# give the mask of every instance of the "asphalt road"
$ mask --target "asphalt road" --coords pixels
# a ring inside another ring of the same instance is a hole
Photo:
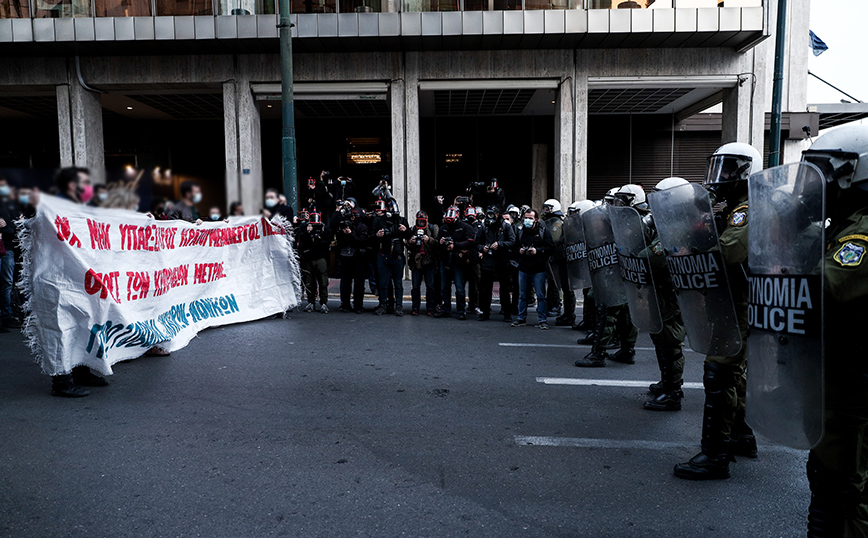
[[[73,400],[50,397],[50,379],[40,373],[19,333],[0,334],[0,537],[89,537],[454,537],[775,537],[804,535],[809,494],[804,469],[807,454],[761,443],[759,459],[733,462],[729,481],[698,483],[673,478],[672,467],[698,451],[703,396],[701,389],[687,388],[684,410],[670,414],[643,411],[644,388],[547,384],[538,378],[656,381],[658,375],[649,337],[641,334],[636,365],[609,364],[605,369],[578,369],[571,363],[588,349],[573,345],[579,333],[566,329],[512,328],[498,320],[484,322],[337,313],[333,302],[333,314],[295,313],[289,317],[208,330],[169,358],[144,358],[117,365],[109,387],[93,389],[91,397]],[[685,379],[701,382],[701,357],[690,351]]]

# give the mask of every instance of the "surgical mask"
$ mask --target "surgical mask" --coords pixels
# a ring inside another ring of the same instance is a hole
[[[9,196],[11,192],[11,188],[7,185],[3,185],[5,186],[0,186],[0,196]]]
[[[94,192],[93,186],[88,184],[80,187],[79,196],[80,200],[84,203],[89,202],[93,197],[93,190]]]
[[[29,195],[21,195],[18,200],[21,205],[29,205]]]
[[[523,222],[525,228],[532,228],[534,224],[534,219],[529,218],[525,218]]]
[[[277,204],[277,200],[273,198],[267,198],[266,197],[265,202],[266,207],[271,208],[275,207]]]
[[[201,202],[202,198],[202,194],[200,193],[195,193],[192,200],[194,204],[197,203]]]
[[[98,196],[99,201],[102,202],[106,201],[108,197],[108,193],[106,192],[100,192]]]
[[[220,214],[215,213],[210,215],[211,220],[214,221],[220,220]]]
[[[346,186],[347,182],[344,180],[343,180],[339,183],[341,183],[341,186]]]

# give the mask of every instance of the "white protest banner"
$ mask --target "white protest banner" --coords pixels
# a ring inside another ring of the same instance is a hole
[[[55,375],[69,372],[80,363],[108,375],[116,362],[138,357],[157,344],[171,351],[185,347],[198,332],[206,328],[258,319],[296,307],[301,296],[300,275],[288,225],[255,217],[232,217],[229,222],[208,222],[198,225],[180,221],[159,221],[131,211],[86,207],[52,196],[42,196],[36,216],[19,226],[24,254],[22,288],[29,301],[25,330],[32,349],[46,374]]]

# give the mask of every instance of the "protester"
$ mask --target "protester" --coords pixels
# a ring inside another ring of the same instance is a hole
[[[286,199],[276,189],[270,188],[266,190],[265,199],[265,209],[262,210],[262,214],[269,220],[278,214],[290,223],[294,223],[294,209],[286,204]]]
[[[230,204],[229,209],[229,216],[244,216],[244,210],[241,202],[235,201]]]
[[[200,187],[192,181],[184,181],[180,186],[181,198],[174,205],[172,209],[168,211],[166,215],[169,220],[182,220],[194,223],[201,224],[199,213],[195,205],[202,201],[202,193]]]

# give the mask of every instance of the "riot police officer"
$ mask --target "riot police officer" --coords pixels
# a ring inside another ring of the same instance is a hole
[[[838,128],[818,138],[811,148],[803,153],[803,160],[814,164],[824,173],[826,181],[826,216],[830,223],[826,231],[825,278],[824,282],[825,370],[825,433],[819,444],[810,451],[807,472],[812,495],[808,519],[808,536],[812,538],[868,536],[868,504],[865,497],[868,474],[868,445],[865,438],[868,422],[868,343],[861,337],[868,303],[868,263],[864,260],[868,245],[868,126],[855,125]]]
[[[663,331],[649,335],[655,347],[655,352],[661,377],[660,381],[649,386],[650,399],[643,404],[643,409],[655,411],[675,411],[681,408],[684,363],[683,347],[686,333],[671,277],[667,267],[663,250],[649,210],[645,222],[650,225],[646,228],[650,252],[648,258],[650,263],[663,325]],[[659,182],[654,190],[659,191],[687,184],[687,180],[677,177],[670,177]]]
[[[746,269],[747,256],[748,206],[747,180],[751,174],[762,170],[762,157],[754,147],[743,143],[729,143],[720,147],[709,159],[705,182],[715,204],[720,235],[720,248],[735,306],[742,343],[740,351],[730,356],[707,356],[704,365],[705,406],[702,427],[702,451],[686,462],[677,464],[673,470],[676,477],[694,480],[724,479],[729,477],[729,463],[733,455],[755,458],[757,454],[756,441],[752,431],[745,422],[745,393],[748,284]]]
[[[569,277],[565,252],[565,239],[563,231],[564,215],[559,201],[555,199],[549,199],[543,203],[543,219],[552,236],[555,247],[548,261],[549,269],[549,276],[547,283],[548,302],[549,314],[558,316],[555,324],[559,326],[571,326],[575,320],[575,295],[569,284]],[[562,312],[557,312],[561,303],[562,294]]]

